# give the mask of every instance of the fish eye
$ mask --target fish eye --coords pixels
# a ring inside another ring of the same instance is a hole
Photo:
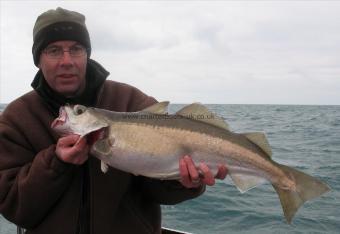
[[[74,107],[74,113],[75,115],[79,115],[83,114],[86,110],[86,107],[85,106],[77,105]]]

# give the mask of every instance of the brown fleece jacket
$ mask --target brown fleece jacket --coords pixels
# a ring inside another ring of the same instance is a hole
[[[186,189],[175,181],[160,181],[136,176],[111,168],[108,173],[103,174],[100,169],[100,161],[94,157],[90,157],[86,165],[76,166],[62,162],[56,156],[54,147],[59,137],[49,128],[55,116],[46,108],[45,103],[36,92],[32,91],[9,104],[0,116],[0,213],[11,222],[27,229],[27,234],[75,234],[80,220],[80,210],[84,195],[82,189],[85,169],[87,170],[88,182],[86,197],[89,214],[85,220],[88,226],[86,233],[97,234],[128,233],[160,233],[161,219],[160,204],[174,204],[193,198],[203,193],[204,187],[196,189]],[[137,89],[128,85],[106,80],[98,95],[96,107],[116,111],[138,111],[156,102],[154,98],[147,96]]]

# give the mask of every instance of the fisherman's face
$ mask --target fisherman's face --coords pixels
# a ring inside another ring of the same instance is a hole
[[[84,91],[86,83],[86,78],[85,80],[86,73],[87,59],[87,55],[86,51],[83,53],[79,53],[79,51],[85,48],[76,41],[58,41],[50,44],[41,52],[39,64],[39,68],[41,69],[46,81],[51,88],[58,93],[66,97],[71,97],[76,96],[80,94]]]

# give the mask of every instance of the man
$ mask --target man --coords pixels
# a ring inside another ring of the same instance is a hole
[[[160,233],[161,217],[160,204],[175,204],[199,196],[204,190],[206,185],[213,185],[215,181],[210,169],[203,163],[198,166],[203,173],[203,178],[198,172],[190,156],[184,156],[179,163],[181,181],[161,181],[129,174],[112,168],[105,174],[101,173],[99,160],[89,155],[89,148],[84,139],[78,141],[79,136],[75,135],[60,137],[49,128],[51,123],[58,114],[59,107],[67,103],[78,104],[117,111],[137,111],[156,103],[155,99],[128,85],[106,80],[109,73],[99,64],[90,58],[91,52],[90,38],[85,23],[85,17],[79,13],[58,8],[43,13],[38,17],[33,30],[33,44],[32,51],[35,65],[40,68],[32,83],[33,90],[9,104],[0,117],[0,213],[12,222],[27,229],[27,233],[56,234],[78,234],[89,233],[98,234],[121,233]],[[216,177],[222,179],[227,175],[226,167],[221,166]]]

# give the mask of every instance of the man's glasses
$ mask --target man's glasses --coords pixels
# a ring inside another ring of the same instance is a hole
[[[67,50],[65,50],[60,46],[53,45],[46,48],[43,51],[49,59],[60,59],[64,56],[64,52],[68,52],[71,57],[80,57],[86,55],[87,51],[86,48],[81,45],[77,44],[72,46]]]

